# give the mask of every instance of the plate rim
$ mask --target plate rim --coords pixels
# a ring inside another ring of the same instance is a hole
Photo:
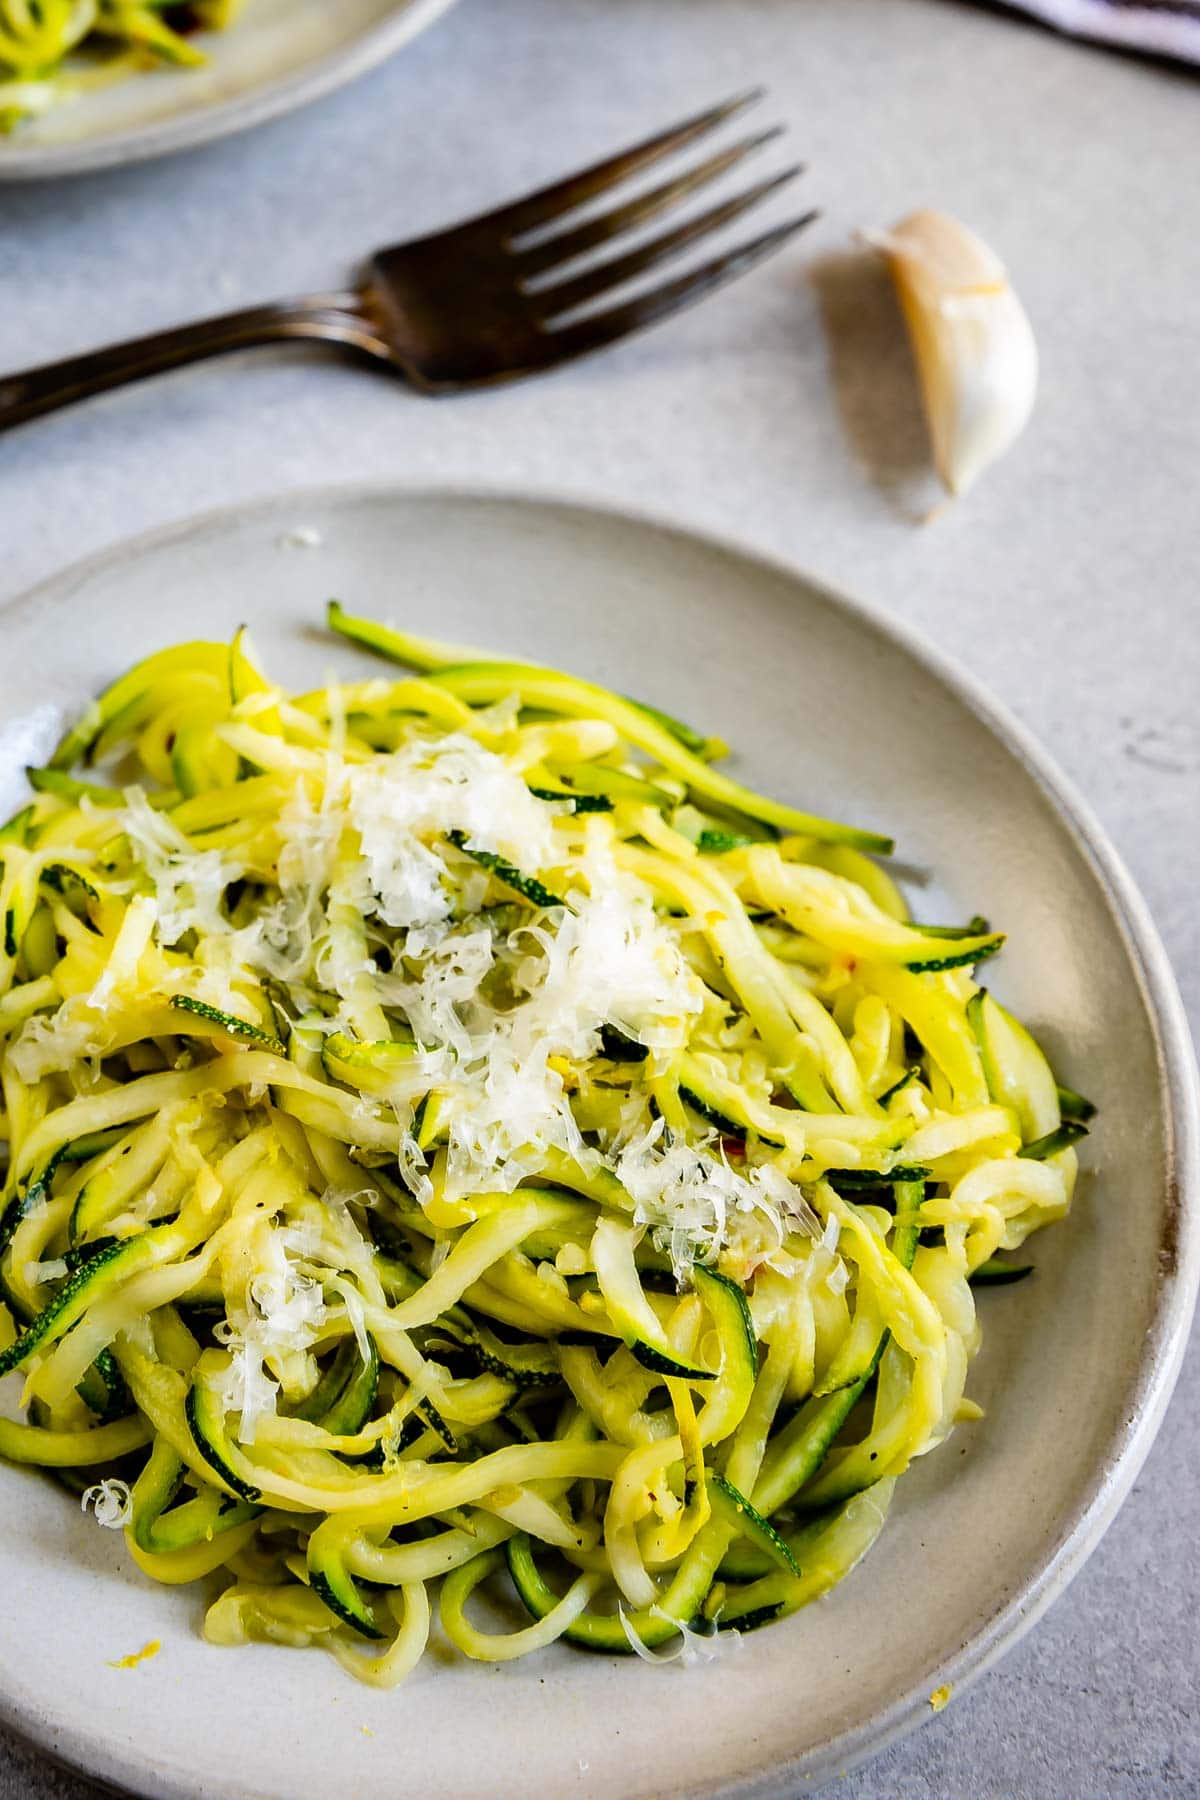
[[[1177,979],[1146,902],[1102,822],[1037,737],[968,667],[938,646],[923,630],[808,573],[797,560],[683,518],[566,489],[513,487],[484,480],[435,482],[382,479],[321,483],[261,493],[191,513],[112,542],[0,601],[0,619],[12,608],[63,599],[98,574],[199,535],[313,508],[377,502],[483,504],[575,514],[609,524],[650,530],[752,565],[808,591],[930,672],[1014,756],[1050,805],[1102,888],[1144,999],[1156,1043],[1158,1084],[1166,1133],[1171,1256],[1160,1247],[1156,1309],[1132,1386],[1129,1412],[1107,1446],[1075,1507],[1058,1523],[1051,1552],[1034,1575],[938,1665],[940,1680],[962,1693],[1033,1627],[1083,1567],[1130,1492],[1157,1435],[1180,1373],[1200,1289],[1200,1069]],[[771,1800],[787,1782],[808,1789],[879,1754],[930,1716],[928,1676],[902,1690],[887,1708],[795,1758],[710,1782],[692,1793],[724,1800]],[[20,1712],[0,1687],[0,1723],[59,1765],[159,1800],[190,1800],[193,1792],[114,1747],[99,1771],[82,1758],[96,1753],[72,1728]],[[154,1775],[156,1787],[137,1786]]]
[[[99,136],[50,145],[0,149],[0,182],[30,182],[99,172],[164,157],[225,138],[270,121],[332,93],[382,63],[456,4],[456,0],[405,0],[401,10],[365,30],[345,44],[306,67],[266,81],[242,94],[209,103],[172,117]]]

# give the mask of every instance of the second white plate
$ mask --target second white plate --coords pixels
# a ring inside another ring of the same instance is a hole
[[[159,69],[128,77],[25,124],[11,137],[0,137],[0,180],[44,178],[98,170],[186,149],[263,122],[320,97],[378,64],[449,9],[455,0],[249,0],[244,12],[230,30],[203,38],[209,65],[196,69]]]

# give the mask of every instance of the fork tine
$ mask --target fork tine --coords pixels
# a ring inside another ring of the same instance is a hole
[[[719,178],[744,159],[781,135],[783,127],[774,127],[716,154],[692,169],[603,214],[572,229],[563,230],[517,253],[522,278],[535,276],[566,263],[653,218],[679,201]]]
[[[546,330],[536,367],[547,368],[599,349],[681,311],[745,273],[772,254],[819,216],[815,209],[772,230],[690,272],[647,293],[569,326]]]
[[[654,268],[729,223],[790,182],[801,172],[798,166],[765,180],[663,233],[625,255],[610,258],[570,279],[539,289],[530,296],[534,308],[545,320],[559,317]]]
[[[712,130],[761,98],[765,90],[755,87],[641,143],[487,215],[487,220],[512,238],[546,224]]]

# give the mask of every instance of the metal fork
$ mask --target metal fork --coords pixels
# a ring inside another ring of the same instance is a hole
[[[742,139],[663,183],[572,225],[558,222],[719,126],[763,96],[757,88],[516,202],[440,233],[383,250],[369,259],[357,288],[251,308],[0,378],[0,429],[11,427],[74,401],[208,356],[281,340],[318,339],[383,362],[424,394],[442,394],[540,373],[661,321],[752,268],[818,216],[812,211],[796,217],[667,282],[598,310],[585,309],[724,227],[801,173],[799,165],[773,175],[632,247],[598,261],[580,260],[677,207],[779,134],[779,128]]]

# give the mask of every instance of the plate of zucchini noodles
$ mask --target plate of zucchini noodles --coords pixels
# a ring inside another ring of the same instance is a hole
[[[98,169],[188,148],[279,115],[314,99],[373,67],[437,18],[453,0],[224,0],[194,0],[194,4],[167,4],[162,0],[0,0],[0,179],[47,177]]]
[[[147,1794],[288,1795],[301,1791],[752,1793],[835,1771],[933,1710],[1037,1615],[1083,1559],[1133,1480],[1171,1389],[1196,1287],[1195,1074],[1177,997],[1141,905],[1104,840],[1032,746],[936,655],[787,571],[657,525],[554,504],[357,489],[215,515],[93,562],[5,609],[5,641],[22,681],[0,688],[0,1493],[4,1718],[92,1773]]]

